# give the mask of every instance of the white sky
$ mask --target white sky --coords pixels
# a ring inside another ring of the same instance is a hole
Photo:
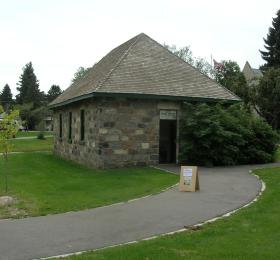
[[[68,87],[75,71],[81,66],[91,66],[98,61],[112,49],[134,36],[143,32],[161,43],[174,44],[180,47],[190,45],[194,55],[206,58],[210,62],[211,53],[216,60],[229,59],[237,61],[242,69],[247,59],[253,67],[257,67],[263,63],[258,50],[263,48],[263,38],[267,33],[273,17],[279,8],[279,0],[237,0],[233,1],[219,0],[141,0],[137,1],[129,0],[29,0],[0,0],[0,30],[1,34],[0,47],[0,91],[7,82],[15,95],[18,80],[24,65],[32,60],[35,72],[40,82],[40,89],[47,92],[52,84],[58,84],[63,89]]]

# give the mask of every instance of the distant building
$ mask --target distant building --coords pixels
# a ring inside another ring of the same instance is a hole
[[[263,75],[261,71],[261,70],[253,68],[251,66],[247,60],[245,64],[245,65],[242,71],[248,84],[253,85],[257,84],[259,80]]]
[[[53,131],[53,120],[52,116],[48,115],[50,116],[48,116],[43,119],[44,123],[44,130],[47,131]]]

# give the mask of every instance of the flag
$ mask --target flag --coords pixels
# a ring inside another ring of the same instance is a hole
[[[224,69],[224,65],[223,64],[218,62],[214,59],[213,58],[214,65],[214,69],[219,70]]]

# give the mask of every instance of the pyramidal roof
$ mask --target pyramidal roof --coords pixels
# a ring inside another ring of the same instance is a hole
[[[145,97],[154,98],[192,100],[224,100],[235,101],[240,100],[237,96],[213,80],[199,72],[198,70],[173,54],[168,50],[145,34],[141,33],[111,51],[96,64],[79,80],[74,83],[50,104],[51,107],[61,106],[75,101],[97,96],[106,96],[123,95],[137,97],[141,98]]]

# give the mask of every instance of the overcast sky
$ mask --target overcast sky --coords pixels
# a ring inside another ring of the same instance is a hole
[[[263,62],[258,50],[263,48],[263,40],[275,14],[280,7],[279,0],[246,0],[225,1],[219,0],[141,0],[137,1],[129,0],[108,1],[104,0],[8,0],[0,0],[0,30],[1,34],[0,47],[0,91],[7,82],[15,95],[18,80],[24,65],[31,60],[40,83],[40,89],[47,92],[52,84],[58,84],[63,89],[68,87],[75,71],[81,66],[88,67],[98,61],[112,49],[141,32],[145,33],[160,43],[174,44],[180,47],[190,45],[195,56],[205,57],[210,63],[211,53],[216,60],[230,59],[237,61],[241,68],[247,59],[253,67],[259,67]]]

